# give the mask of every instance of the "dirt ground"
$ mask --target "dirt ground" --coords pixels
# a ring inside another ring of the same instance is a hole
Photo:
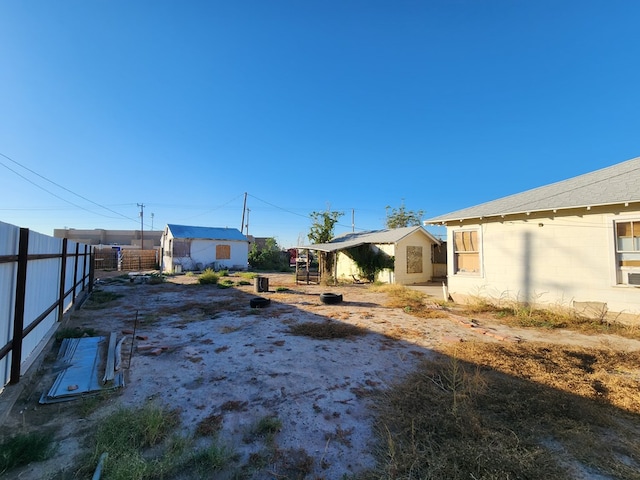
[[[374,466],[371,393],[385,389],[413,370],[420,360],[435,354],[443,344],[464,341],[509,342],[545,341],[634,350],[640,349],[640,342],[613,336],[588,336],[568,331],[545,332],[510,328],[482,319],[472,323],[469,318],[456,317],[419,319],[399,309],[386,308],[386,294],[369,291],[366,285],[327,286],[296,284],[292,274],[269,274],[269,292],[255,293],[253,284],[221,289],[213,285],[198,285],[196,276],[179,275],[157,285],[108,279],[110,275],[97,273],[97,289],[124,295],[104,309],[78,309],[62,327],[95,328],[101,336],[114,332],[122,339],[122,363],[127,384],[113,393],[99,410],[84,418],[79,414],[78,401],[40,405],[40,395],[49,389],[57,373],[52,364],[58,349],[52,341],[40,366],[21,381],[22,392],[4,421],[3,432],[57,427],[57,453],[52,459],[0,477],[36,480],[71,477],[86,436],[105,414],[120,406],[136,407],[152,399],[180,412],[184,434],[193,434],[198,423],[215,414],[223,417],[220,436],[244,461],[266,446],[257,439],[247,439],[247,432],[262,418],[275,415],[283,424],[275,439],[278,449],[290,456],[312,459],[312,472],[307,478],[338,479]],[[341,322],[367,329],[367,334],[344,339],[314,339],[290,333],[291,326],[306,322]],[[270,465],[254,478],[286,478],[286,465]],[[343,302],[327,306],[319,300],[322,292],[343,294]],[[258,295],[272,300],[266,308],[250,308],[250,300]],[[135,328],[137,339],[130,333]]]

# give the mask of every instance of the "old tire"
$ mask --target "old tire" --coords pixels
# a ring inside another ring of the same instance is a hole
[[[269,305],[271,301],[270,299],[262,297],[255,297],[250,300],[250,307],[253,308],[263,308]]]
[[[341,294],[329,293],[321,293],[320,298],[321,302],[325,304],[337,304],[343,301],[343,297]]]

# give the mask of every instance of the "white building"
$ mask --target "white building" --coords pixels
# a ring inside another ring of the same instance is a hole
[[[162,272],[177,272],[199,270],[210,268],[217,270],[227,269],[232,270],[247,270],[248,264],[249,240],[236,228],[221,228],[168,224],[164,229],[161,241],[162,251]]]

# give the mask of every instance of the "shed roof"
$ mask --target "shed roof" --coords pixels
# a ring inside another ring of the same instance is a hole
[[[640,202],[640,156],[636,158],[585,174],[478,205],[435,217],[424,221],[425,224],[436,224],[459,220],[516,214],[594,206],[600,206]]]
[[[296,247],[302,249],[308,249],[329,252],[343,250],[365,244],[395,244],[415,232],[421,232],[434,243],[439,245],[440,241],[432,235],[421,226],[406,227],[393,229],[388,229],[351,233],[346,233],[333,238],[330,242]]]
[[[174,238],[191,239],[227,240],[242,241],[248,241],[247,237],[236,228],[218,227],[186,226],[184,225],[169,224],[167,226]]]

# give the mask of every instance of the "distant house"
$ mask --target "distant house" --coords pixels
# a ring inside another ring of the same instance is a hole
[[[433,249],[440,245],[440,241],[421,226],[408,227],[344,234],[336,237],[327,243],[298,247],[300,249],[306,249],[335,254],[334,271],[332,275],[338,280],[347,280],[352,281],[362,275],[360,269],[350,253],[354,249],[365,247],[375,252],[383,252],[393,259],[394,268],[385,269],[377,274],[376,281],[393,284],[415,284],[429,282],[433,277]]]
[[[525,303],[569,306],[590,314],[603,316],[607,311],[640,315],[640,157],[596,171],[426,220],[424,225],[445,225],[447,230],[448,292],[455,300],[477,296],[495,299],[509,299]]]
[[[206,268],[220,269],[247,270],[249,243],[247,237],[236,228],[221,228],[168,224],[164,229],[161,241],[162,247],[162,271],[167,272],[176,272],[202,270]]]

